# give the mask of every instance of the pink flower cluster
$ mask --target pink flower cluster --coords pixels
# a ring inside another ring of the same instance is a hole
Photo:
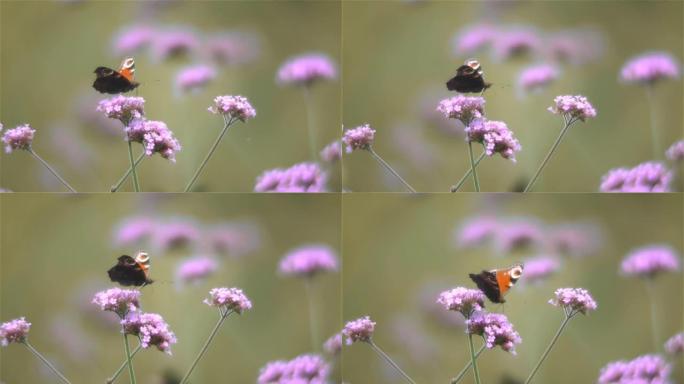
[[[465,129],[467,141],[481,143],[484,147],[487,156],[492,156],[498,153],[504,158],[516,162],[515,153],[520,151],[522,148],[518,140],[514,137],[513,133],[504,122],[481,119],[475,119]]]
[[[325,352],[331,355],[338,355],[341,351],[343,347],[343,340],[342,333],[337,333],[332,336],[324,342],[323,348]]]
[[[158,152],[162,157],[175,163],[175,154],[182,149],[179,141],[175,138],[173,133],[164,122],[142,119],[135,119],[125,129],[128,140],[141,143],[145,150],[145,155],[151,156]]]
[[[350,345],[355,342],[361,341],[362,342],[369,342],[372,336],[375,329],[376,322],[372,321],[369,316],[365,316],[352,321],[347,322],[342,331],[342,333],[346,338],[346,344]]]
[[[513,326],[505,315],[496,313],[476,312],[466,321],[467,329],[467,333],[474,335],[482,336],[488,349],[492,349],[498,345],[505,351],[516,355],[515,348],[515,344],[520,344],[522,340],[517,331],[514,330]]]
[[[642,355],[630,361],[620,361],[612,362],[601,369],[598,380],[598,384],[642,384],[668,384],[672,382],[668,379],[672,368],[661,356],[655,355]]]
[[[593,106],[589,102],[586,97],[579,95],[559,95],[554,100],[554,106],[548,108],[548,111],[555,114],[561,114],[572,120],[578,119],[579,120],[584,121],[588,118],[596,117],[597,113]]]
[[[481,97],[476,97],[460,95],[457,96],[441,100],[435,110],[442,113],[447,118],[459,120],[467,127],[473,119],[478,119],[482,117],[484,112],[485,99]]]
[[[680,69],[679,65],[674,57],[668,53],[664,52],[654,52],[640,55],[631,59],[625,63],[621,70],[620,76],[623,81],[629,83],[652,84],[660,80],[669,79],[677,79],[680,75]]]
[[[670,184],[673,178],[673,174],[662,163],[656,162],[645,162],[633,168],[618,168],[610,170],[607,174],[602,177],[599,190],[602,192],[623,192],[627,193],[650,192],[667,192],[671,191]]]
[[[291,58],[284,63],[279,69],[277,75],[278,82],[282,84],[293,85],[304,85],[308,86],[319,80],[334,80],[337,76],[337,70],[335,65],[331,59],[326,55],[318,53],[312,53]]]
[[[294,164],[292,167],[285,169],[278,168],[266,171],[258,176],[254,189],[255,192],[300,193],[303,192],[311,193],[326,192],[327,173],[322,170],[317,163],[304,163]]]
[[[148,313],[130,312],[121,322],[122,326],[125,333],[139,337],[142,348],[148,348],[154,345],[157,349],[170,355],[171,353],[171,344],[175,344],[177,340],[174,334],[170,329],[168,324],[164,320],[161,315],[154,313]]]
[[[288,361],[281,360],[270,362],[260,370],[257,380],[258,384],[320,384],[327,384],[331,368],[321,356],[312,354],[305,354]]]
[[[0,346],[7,346],[11,343],[24,342],[28,335],[32,323],[27,322],[24,317],[22,317],[5,322],[0,325]]]
[[[339,140],[335,140],[321,150],[320,154],[319,154],[322,160],[328,163],[333,163],[341,159],[342,155],[342,148],[341,144]]]
[[[669,246],[661,245],[649,245],[631,251],[623,260],[620,267],[621,271],[624,275],[631,276],[651,278],[666,272],[675,272],[679,270],[680,266],[680,258],[676,251]]]
[[[199,256],[187,259],[181,262],[177,268],[176,275],[179,280],[186,283],[192,283],[200,281],[210,276],[218,269],[218,262],[213,258],[205,256]]]
[[[369,124],[365,124],[345,131],[342,140],[346,147],[346,153],[350,153],[355,150],[359,149],[366,150],[370,148],[374,141],[376,131],[371,128]]]
[[[176,76],[175,80],[177,88],[183,91],[189,91],[196,90],[205,86],[215,79],[217,75],[216,71],[213,67],[205,65],[198,65],[182,69]]]
[[[116,288],[112,288],[107,290],[96,293],[91,303],[98,305],[101,310],[114,312],[123,318],[127,313],[138,310],[140,307],[139,300],[141,291]]]
[[[10,153],[15,150],[26,150],[30,149],[34,138],[35,130],[31,128],[27,123],[8,130],[3,134],[2,139],[3,143],[5,143],[5,152]]]
[[[681,162],[684,158],[684,140],[681,140],[674,143],[668,148],[666,152],[666,156],[670,161],[677,162]]]
[[[252,303],[243,292],[241,289],[235,288],[228,288],[223,287],[211,289],[209,293],[211,297],[204,300],[204,303],[210,306],[218,307],[222,307],[227,310],[235,312],[239,314],[243,313],[244,311],[252,308]]]
[[[319,273],[326,272],[333,272],[338,270],[338,259],[334,250],[328,246],[324,245],[307,245],[295,249],[287,253],[281,260],[279,264],[279,272],[283,275],[287,276],[306,277],[312,277]]]
[[[527,283],[533,283],[541,281],[549,277],[560,269],[560,263],[558,259],[551,257],[541,256],[539,257],[531,258],[524,261],[525,269],[524,277],[523,281]]]
[[[482,310],[484,306],[485,295],[480,290],[474,289],[469,289],[462,287],[458,287],[453,289],[441,292],[438,297],[437,303],[442,304],[446,310],[460,312],[465,318],[469,318],[473,312]]]
[[[144,115],[144,108],[145,100],[141,97],[129,97],[121,95],[118,95],[111,98],[101,100],[96,108],[97,111],[102,112],[108,118],[119,120],[126,126],[130,124],[135,119],[142,119]]]
[[[555,291],[555,298],[549,300],[549,304],[563,308],[569,316],[573,316],[578,313],[586,314],[587,312],[596,310],[598,306],[590,294],[586,289],[578,288],[560,288]]]
[[[214,106],[209,107],[209,111],[215,114],[220,114],[241,120],[243,122],[256,116],[256,112],[250,103],[248,99],[242,96],[224,95],[226,96],[217,96],[214,100]]]
[[[547,64],[540,64],[542,65],[537,65],[524,69],[520,74],[518,80],[518,84],[520,88],[526,91],[532,91],[539,90],[547,86],[558,78],[560,73],[557,67]]]

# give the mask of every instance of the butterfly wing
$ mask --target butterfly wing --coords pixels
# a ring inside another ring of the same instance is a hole
[[[107,271],[111,281],[116,282],[124,286],[140,286],[153,283],[149,280],[145,271],[131,256],[123,255],[118,258],[118,263]]]
[[[477,70],[467,65],[462,65],[457,70],[456,76],[450,79],[446,84],[448,90],[463,93],[478,93],[492,85],[484,82],[482,75],[481,70]]]
[[[136,88],[140,84],[127,78],[120,73],[110,68],[104,67],[99,67],[93,72],[97,75],[92,87],[101,93],[116,94],[128,92]]]
[[[487,297],[491,301],[495,303],[504,303],[505,301],[502,296],[500,291],[496,272],[488,271],[483,271],[479,274],[469,274],[469,277],[475,282],[478,287]]]

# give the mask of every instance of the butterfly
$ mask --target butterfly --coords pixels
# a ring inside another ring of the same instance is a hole
[[[458,68],[455,76],[446,82],[447,90],[463,93],[475,93],[482,92],[491,86],[492,84],[484,81],[483,76],[484,72],[482,70],[481,65],[477,60],[469,59],[463,65]]]
[[[117,264],[108,270],[108,274],[111,280],[120,284],[123,286],[142,286],[151,284],[154,282],[149,277],[149,272],[150,262],[148,254],[145,252],[139,252],[134,258],[127,255],[123,255],[118,258]]]
[[[522,275],[524,267],[523,264],[517,264],[509,268],[484,271],[478,274],[469,274],[469,276],[477,285],[480,290],[494,303],[504,303],[505,301],[503,297],[514,285]]]
[[[122,63],[119,71],[106,67],[97,67],[94,72],[96,74],[96,78],[93,84],[93,88],[101,93],[116,94],[128,92],[138,87],[140,84],[134,81],[135,63],[134,58],[127,58]]]

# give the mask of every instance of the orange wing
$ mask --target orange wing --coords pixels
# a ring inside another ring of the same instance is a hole
[[[502,298],[506,293],[512,286],[510,273],[510,269],[503,270],[496,270],[496,278],[499,289],[500,295]]]
[[[134,76],[134,71],[131,69],[127,68],[123,68],[121,69],[120,69],[119,73],[130,82],[133,82]]]

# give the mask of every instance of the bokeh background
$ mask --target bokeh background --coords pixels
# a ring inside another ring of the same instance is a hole
[[[1,27],[0,94],[0,120],[7,129],[27,122],[37,130],[34,145],[36,152],[48,161],[80,192],[107,191],[128,167],[128,157],[122,129],[117,121],[104,119],[95,109],[97,102],[105,97],[91,87],[97,66],[117,68],[125,56],[132,55],[136,58],[136,80],[142,83],[137,95],[145,97],[146,118],[165,121],[183,146],[174,165],[158,156],[143,161],[139,168],[143,191],[181,191],[222,129],[222,118],[207,111],[215,96],[229,94],[246,96],[257,111],[257,118],[233,126],[196,184],[196,191],[252,191],[257,176],[265,170],[311,160],[308,149],[305,102],[301,88],[277,85],[275,80],[278,67],[290,57],[309,52],[326,53],[339,67],[341,7],[339,2],[261,1],[1,1],[0,6]],[[172,33],[178,31],[196,41],[189,54],[160,60],[146,48],[133,54],[116,49],[115,43],[120,34],[138,25]],[[64,188],[24,151],[8,155],[3,153],[0,186],[15,191],[60,191]],[[338,81],[317,83],[311,88],[314,118],[320,149],[340,134],[340,85]],[[180,69],[201,64],[214,65],[218,75],[215,80],[199,91],[184,94],[176,89],[174,81]],[[207,40],[220,34],[231,34],[238,41],[232,61],[222,64],[209,60],[204,49]],[[329,173],[329,191],[339,190],[340,163],[334,166],[324,165]]]
[[[114,286],[105,274],[121,253],[131,254],[141,249],[149,250],[151,258],[151,276],[156,282],[142,289],[141,303],[145,311],[162,314],[178,338],[170,357],[154,349],[140,351],[134,362],[139,383],[157,383],[158,375],[168,369],[182,375],[196,356],[217,320],[216,309],[202,303],[212,287],[241,287],[254,306],[242,315],[229,317],[189,380],[194,383],[214,383],[218,382],[255,383],[261,367],[271,360],[289,359],[312,350],[309,333],[307,303],[303,281],[278,275],[277,270],[279,259],[293,248],[310,243],[323,243],[340,252],[340,198],[332,195],[301,196],[225,195],[155,195],[142,197],[129,194],[115,195],[64,196],[40,194],[3,194],[0,199],[2,205],[0,315],[3,321],[22,316],[33,323],[28,340],[75,383],[103,383],[122,363],[124,355],[116,315],[102,312],[90,302],[97,291]],[[181,285],[175,271],[181,261],[198,254],[209,255],[201,237],[191,241],[174,241],[175,246],[167,247],[116,241],[118,230],[140,216],[155,219],[162,233],[207,233],[216,225],[249,228],[253,236],[234,237],[232,250],[225,254],[212,254],[219,263],[216,272],[194,284]],[[12,344],[1,350],[0,380],[6,383],[54,383],[55,379],[29,351],[20,345]],[[337,272],[316,276],[312,286],[322,341],[341,328],[340,276]],[[186,230],[177,231],[163,225],[184,223]],[[249,247],[239,239],[251,239]],[[128,382],[125,374],[117,382]]]
[[[667,51],[681,64],[684,44],[682,2],[658,1],[541,1],[352,1],[343,3],[343,121],[346,129],[367,123],[377,130],[374,148],[418,191],[445,192],[464,174],[469,165],[462,129],[434,112],[439,100],[456,94],[446,90],[445,83],[466,59],[474,57],[480,61],[487,81],[495,84],[484,93],[488,119],[505,121],[523,146],[516,164],[498,157],[484,160],[478,168],[483,191],[509,191],[527,183],[558,135],[563,119],[546,111],[555,96],[565,94],[584,94],[598,111],[597,118],[573,126],[535,186],[535,191],[597,191],[603,174],[615,167],[632,167],[649,160],[664,161],[664,153],[653,155],[650,142],[649,110],[645,91],[640,86],[623,84],[618,79],[621,67],[631,57],[650,51]],[[455,52],[455,37],[469,28],[485,23],[492,29],[528,28],[548,46],[558,37],[580,35],[577,57],[585,59],[576,65],[559,62],[560,78],[543,91],[525,95],[518,89],[518,76],[521,70],[533,64],[553,62],[543,52],[507,59],[495,57],[487,50],[466,54]],[[403,191],[402,186],[366,153],[356,152],[344,157],[344,188],[351,191]],[[654,95],[657,118],[663,149],[684,136],[682,119],[683,91],[681,78],[656,85]],[[472,182],[467,182],[462,191],[472,190]]]
[[[598,309],[590,314],[573,318],[534,380],[540,383],[595,383],[601,368],[610,361],[633,358],[648,353],[664,354],[662,345],[666,338],[682,331],[683,283],[681,272],[662,275],[654,281],[658,322],[661,338],[656,351],[651,337],[649,301],[644,281],[619,275],[620,260],[634,248],[654,243],[669,244],[682,256],[682,198],[674,195],[617,196],[568,194],[522,195],[490,195],[484,198],[464,194],[456,196],[439,195],[410,197],[397,195],[346,194],[343,200],[343,314],[345,321],[368,315],[377,322],[373,339],[418,383],[448,383],[469,360],[468,342],[458,313],[448,312],[435,303],[439,292],[459,286],[474,287],[467,274],[486,269],[508,267],[531,256],[552,256],[539,249],[520,249],[514,252],[498,252],[487,246],[466,249],[455,245],[454,234],[469,219],[486,215],[502,223],[511,220],[536,225],[539,233],[544,234],[568,224],[586,226],[596,242],[583,257],[559,256],[560,269],[546,279],[531,285],[525,275],[508,294],[504,306],[487,304],[489,310],[506,314],[522,338],[516,357],[499,349],[484,352],[478,360],[483,382],[500,383],[506,376],[523,382],[559,327],[563,311],[546,303],[560,286],[588,288],[598,304]],[[368,345],[358,343],[343,350],[342,367],[345,381],[352,383],[397,383],[403,381]],[[673,383],[684,380],[681,358],[673,362]],[[461,383],[474,383],[470,372]]]

